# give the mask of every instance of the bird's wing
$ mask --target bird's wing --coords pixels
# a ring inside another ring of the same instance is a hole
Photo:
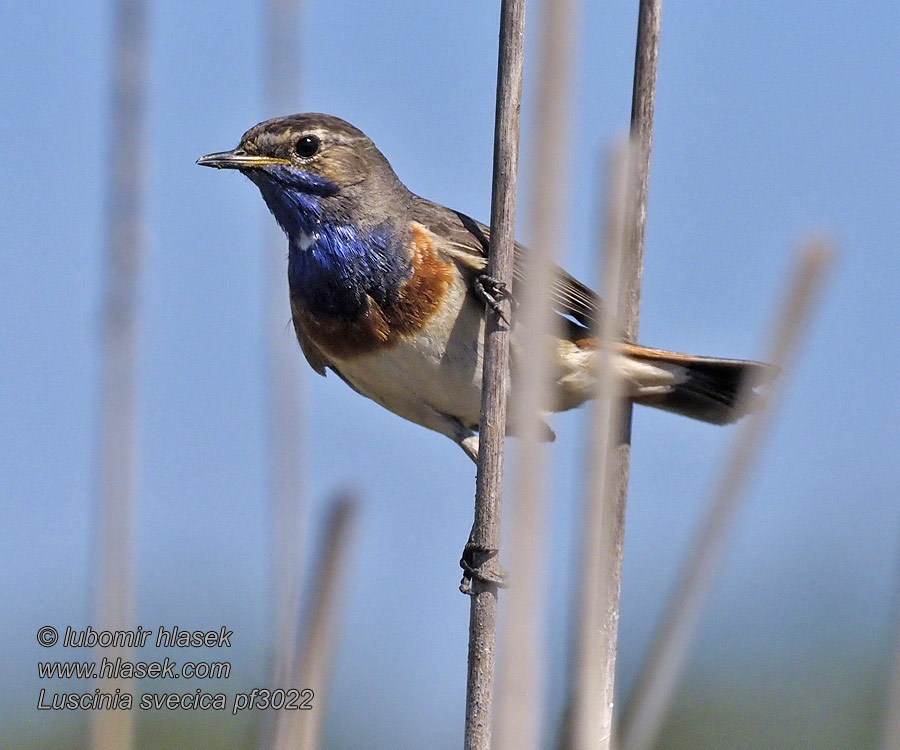
[[[412,208],[412,220],[421,224],[441,240],[438,244],[438,250],[453,259],[464,269],[470,270],[473,282],[477,271],[482,273],[487,263],[489,236],[489,228],[465,215],[423,199],[417,199]],[[562,315],[570,317],[585,327],[598,327],[602,309],[601,300],[594,291],[559,267],[555,267],[551,290],[553,308]],[[514,288],[521,283],[529,250],[516,243],[514,258]]]

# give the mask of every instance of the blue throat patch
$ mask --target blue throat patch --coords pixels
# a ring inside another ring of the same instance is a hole
[[[296,189],[280,181],[254,178],[271,212],[289,238],[288,278],[291,294],[312,314],[347,320],[357,319],[367,312],[369,296],[382,308],[391,306],[397,299],[400,288],[412,275],[411,263],[397,245],[400,241],[389,225],[383,224],[367,231],[360,231],[353,225],[330,216],[323,206],[321,198],[336,193],[336,187],[319,178],[312,178],[318,181],[316,187],[304,185],[304,190]]]
[[[334,224],[324,221],[309,235],[313,242],[305,249],[292,237],[289,250],[288,275],[290,290],[310,313],[348,320],[353,320],[365,314],[369,306],[369,296],[382,308],[390,307],[397,299],[401,285],[411,276],[412,270],[408,261],[393,249],[395,240],[384,225],[362,235],[354,227]]]

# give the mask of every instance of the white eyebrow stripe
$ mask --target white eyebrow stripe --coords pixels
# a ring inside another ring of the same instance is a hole
[[[256,142],[257,147],[263,148],[276,146],[288,140],[292,141],[296,138],[306,135],[315,136],[324,143],[329,144],[347,145],[352,143],[353,139],[342,133],[331,131],[327,129],[318,127],[313,127],[291,132],[289,138],[284,131],[278,133],[266,132],[262,133],[257,137]]]
[[[331,131],[320,128],[314,128],[312,129],[302,131],[302,135],[313,135],[326,142],[334,142],[344,144],[351,142],[344,134]]]

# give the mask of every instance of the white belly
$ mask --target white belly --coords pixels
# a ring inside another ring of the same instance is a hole
[[[477,429],[480,415],[484,323],[480,308],[470,299],[465,299],[463,289],[456,286],[426,327],[416,334],[399,340],[391,346],[369,353],[348,358],[334,358],[334,364],[343,376],[360,392],[401,417],[449,435],[447,417],[457,420],[465,427]],[[546,343],[555,350],[556,367],[553,411],[570,409],[595,396],[597,355],[596,351],[579,347],[567,340],[553,337]],[[683,377],[683,368],[667,364],[639,361],[618,353],[613,359],[613,365],[622,379],[626,397],[636,398],[665,394]],[[518,349],[514,335],[511,345],[513,352]]]

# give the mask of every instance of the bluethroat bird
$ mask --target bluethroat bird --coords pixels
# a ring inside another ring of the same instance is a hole
[[[473,460],[477,460],[485,310],[503,290],[485,274],[489,229],[467,216],[417,196],[399,180],[386,158],[363,132],[339,118],[323,114],[298,114],[262,122],[245,133],[236,149],[199,158],[199,165],[239,170],[254,183],[289,241],[288,276],[293,325],[302,351],[313,370],[324,376],[329,368],[355,390],[403,418],[452,438]],[[717,425],[740,418],[736,397],[745,378],[763,378],[768,368],[762,363],[688,355],[615,341],[613,363],[631,400]],[[570,410],[593,396],[597,374],[597,340],[590,335],[601,313],[598,295],[561,269],[557,269],[551,290],[553,307],[560,317],[560,334],[555,341],[555,411]],[[513,327],[511,346],[514,373],[519,332]],[[522,260],[527,251],[516,246],[517,277],[521,278]]]

